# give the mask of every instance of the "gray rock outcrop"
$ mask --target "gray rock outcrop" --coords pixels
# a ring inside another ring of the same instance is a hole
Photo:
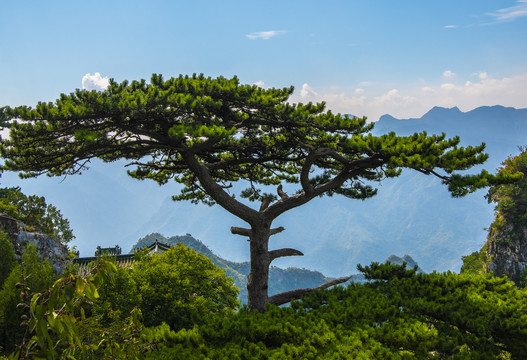
[[[515,229],[513,224],[507,224],[505,230],[490,232],[488,238],[486,255],[488,260],[485,264],[486,272],[492,272],[495,276],[506,276],[513,281],[517,283],[519,281],[522,271],[527,268],[527,228],[519,229]],[[510,236],[511,233],[516,236]]]
[[[27,231],[25,224],[18,220],[4,214],[0,213],[0,230],[6,233],[12,242],[18,261],[22,255],[24,247],[30,244],[34,244],[42,259],[47,259],[51,264],[56,272],[62,272],[67,264],[70,262],[69,257],[68,248],[56,238],[52,236],[44,234],[39,231]]]

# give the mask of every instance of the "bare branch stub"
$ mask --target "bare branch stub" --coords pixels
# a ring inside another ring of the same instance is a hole
[[[284,249],[280,249],[269,251],[269,262],[271,262],[275,259],[280,257],[293,256],[303,256],[304,254],[298,250],[290,248],[282,248]]]
[[[246,236],[250,237],[252,233],[250,229],[243,228],[239,227],[231,227],[231,233],[234,234],[239,235]]]
[[[285,230],[285,228],[281,226],[277,228],[270,229],[270,236],[277,234]]]

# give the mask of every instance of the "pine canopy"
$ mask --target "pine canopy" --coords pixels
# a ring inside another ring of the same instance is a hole
[[[366,123],[366,118],[357,118],[325,111],[325,104],[292,104],[287,101],[294,88],[265,89],[252,85],[240,85],[238,78],[209,78],[202,75],[184,76],[163,80],[162,75],[153,75],[149,84],[145,80],[119,83],[112,80],[107,90],[101,92],[78,90],[68,95],[63,94],[53,103],[40,103],[34,107],[2,108],[2,116],[17,119],[11,126],[10,138],[2,140],[1,153],[5,160],[4,169],[23,171],[23,177],[33,177],[46,173],[54,177],[83,171],[91,158],[100,158],[108,162],[124,158],[137,167],[128,174],[139,179],[152,179],[162,184],[172,179],[184,185],[183,191],[174,199],[210,202],[218,201],[199,179],[204,169],[213,181],[224,188],[239,180],[247,180],[251,186],[241,194],[252,200],[261,200],[269,194],[262,194],[256,185],[278,185],[283,182],[300,183],[299,193],[310,196],[338,193],[351,198],[363,199],[375,195],[375,190],[366,182],[399,175],[403,167],[438,176],[446,183],[454,196],[460,196],[498,180],[484,171],[476,176],[453,175],[455,171],[467,169],[486,160],[484,144],[474,147],[459,147],[459,138],[445,139],[445,134],[430,136],[424,133],[401,138],[394,133],[381,136],[368,134],[374,125]]]

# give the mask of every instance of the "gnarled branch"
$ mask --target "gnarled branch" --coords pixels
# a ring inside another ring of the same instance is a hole
[[[311,288],[306,288],[293,290],[285,292],[269,297],[267,302],[274,305],[281,305],[289,302],[295,299],[297,299],[306,294],[313,291],[327,288],[331,286],[346,282],[352,277],[350,276],[344,277],[329,281],[317,287]]]
[[[270,197],[265,197],[262,201],[259,211],[261,212],[268,208],[272,200],[272,198]]]
[[[314,163],[316,158],[320,156],[319,152],[313,150],[306,158],[302,167],[300,178],[301,185],[304,191],[307,195],[311,195],[314,191],[314,187],[309,180],[309,174]]]
[[[198,179],[205,192],[226,210],[250,224],[257,222],[261,218],[258,212],[246,205],[236,200],[221,187],[214,179],[211,175],[209,169],[199,161],[197,156],[191,151],[182,151],[180,153],[183,160],[187,165],[189,169]]]
[[[243,228],[239,227],[231,227],[231,233],[234,234],[239,235],[246,236],[250,237],[252,233],[250,229]]]
[[[282,184],[280,184],[277,188],[277,192],[280,197],[280,198],[284,199],[289,197],[288,196],[283,190]]]
[[[282,248],[284,249],[280,249],[269,251],[269,263],[270,263],[275,259],[280,257],[293,256],[303,256],[304,254],[298,250],[290,248]]]

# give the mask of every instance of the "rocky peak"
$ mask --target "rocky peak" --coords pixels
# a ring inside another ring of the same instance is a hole
[[[412,269],[416,266],[418,266],[417,272],[419,273],[423,273],[423,271],[418,265],[413,258],[409,255],[405,255],[401,257],[394,255],[389,256],[384,262],[385,263],[391,263],[397,265],[403,265],[403,263],[407,263],[407,269]]]

